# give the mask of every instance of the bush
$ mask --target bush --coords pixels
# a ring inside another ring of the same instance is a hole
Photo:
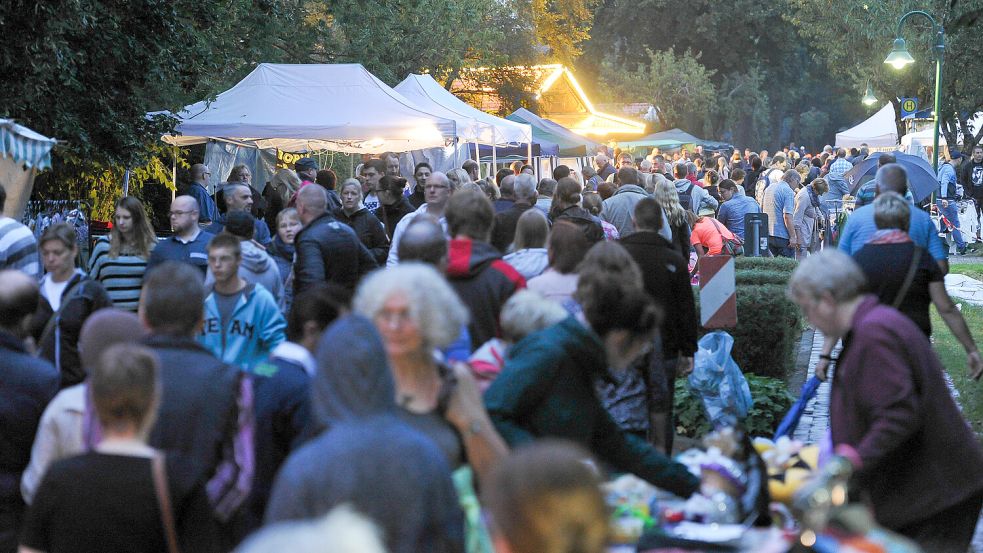
[[[754,403],[742,425],[751,437],[761,436],[771,438],[776,428],[796,399],[788,392],[783,380],[774,378],[745,374]],[[677,433],[689,437],[701,437],[707,434],[711,429],[701,400],[690,392],[686,379],[680,378],[675,381],[674,415]]]
[[[738,285],[737,290],[737,308],[738,322],[736,328],[724,329],[734,337],[733,358],[743,372],[772,377],[783,378],[794,362],[794,350],[801,331],[801,321],[797,307],[785,295],[785,285],[772,284],[756,285]],[[710,330],[701,328],[698,332],[702,335]]]
[[[790,278],[791,273],[783,271],[779,271],[759,269],[748,269],[744,270],[737,270],[735,274],[736,282],[737,286],[746,285],[757,285],[772,284],[786,286]]]
[[[758,269],[769,271],[793,272],[799,263],[795,260],[790,258],[743,257],[745,256],[740,256],[735,259],[735,269],[739,271],[744,270]]]

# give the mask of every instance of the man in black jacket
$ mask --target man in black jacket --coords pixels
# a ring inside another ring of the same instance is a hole
[[[532,175],[522,174],[514,177],[513,188],[514,201],[510,207],[504,211],[496,213],[491,238],[491,244],[503,254],[508,253],[508,249],[513,242],[519,217],[527,210],[533,207],[537,199],[536,180]],[[508,176],[503,181],[508,180]]]
[[[14,551],[17,547],[17,537],[24,509],[20,488],[21,475],[28,464],[39,421],[46,406],[58,390],[60,374],[48,361],[31,355],[23,343],[28,334],[29,322],[36,309],[39,299],[39,288],[35,279],[18,270],[2,270],[0,274],[0,343],[0,424],[0,436],[0,551]]]
[[[168,260],[149,272],[144,281],[139,311],[140,318],[151,334],[143,342],[156,353],[160,361],[161,394],[157,420],[150,434],[149,446],[176,452],[195,463],[201,474],[217,521],[225,524],[226,539],[231,543],[242,536],[246,529],[239,527],[246,513],[242,508],[251,489],[254,472],[253,452],[252,383],[245,373],[219,360],[195,339],[203,325],[205,290],[198,270],[187,264]]]
[[[697,350],[697,323],[694,298],[689,278],[687,261],[658,233],[663,223],[662,208],[654,199],[646,198],[636,204],[633,219],[637,231],[624,237],[619,241],[629,252],[642,271],[644,288],[665,311],[664,323],[661,329],[663,367],[651,366],[649,372],[649,387],[651,422],[650,433],[667,452],[671,452],[674,433],[672,421],[674,383],[677,373],[684,376],[693,369],[693,356]]]
[[[294,267],[294,292],[299,294],[306,288],[317,282],[332,282],[353,291],[361,277],[377,267],[377,263],[352,229],[339,221],[327,210],[327,198],[323,187],[309,186],[299,190],[296,204],[299,217],[304,227],[295,237],[296,257]]]

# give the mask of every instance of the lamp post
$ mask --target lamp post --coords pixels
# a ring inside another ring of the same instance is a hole
[[[923,16],[931,22],[935,38],[933,46],[936,60],[934,110],[933,114],[934,122],[933,145],[933,168],[937,173],[939,162],[940,111],[941,87],[941,75],[945,46],[944,30],[936,21],[932,15],[922,10],[915,10],[904,14],[899,20],[892,50],[883,62],[898,70],[916,61],[908,51],[905,40],[901,36],[901,32],[904,22],[914,15]]]
[[[876,104],[878,100],[874,94],[872,89],[870,85],[869,78],[867,84],[866,91],[862,99],[862,103],[866,106],[870,107]]]

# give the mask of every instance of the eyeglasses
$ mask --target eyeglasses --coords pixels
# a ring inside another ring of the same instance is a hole
[[[188,214],[197,213],[197,211],[195,210],[190,210],[186,211],[170,211],[169,214],[170,217],[175,217],[184,215]]]

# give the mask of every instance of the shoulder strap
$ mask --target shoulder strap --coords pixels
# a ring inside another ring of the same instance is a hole
[[[913,282],[920,260],[923,251],[922,248],[915,246],[912,259],[907,272],[905,279],[892,304],[892,307],[896,309],[900,306]]]
[[[157,453],[151,460],[154,484],[159,507],[161,511],[161,519],[165,532],[165,538],[167,543],[168,553],[180,553],[177,537],[168,487],[163,453]]]
[[[69,302],[80,290],[84,279],[80,277],[72,284],[63,291],[60,305],[58,310],[52,313],[51,317],[47,321],[38,341],[40,345],[54,329],[63,310]]]

